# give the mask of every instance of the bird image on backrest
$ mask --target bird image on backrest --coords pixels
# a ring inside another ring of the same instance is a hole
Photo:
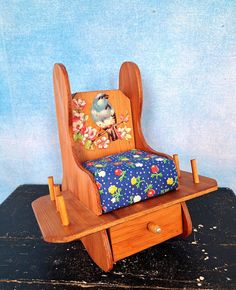
[[[110,104],[108,100],[109,96],[104,93],[100,93],[95,96],[91,109],[91,115],[93,120],[96,124],[99,127],[107,132],[109,140],[114,141],[118,139],[118,137],[116,131],[116,122],[117,124],[116,114],[114,110]]]

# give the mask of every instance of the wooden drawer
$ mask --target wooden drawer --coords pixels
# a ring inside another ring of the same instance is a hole
[[[181,204],[177,204],[167,208],[159,210],[155,212],[142,216],[130,221],[128,221],[110,228],[109,231],[111,242],[113,254],[114,262],[145,249],[181,234],[183,230],[182,223]],[[159,226],[159,232],[155,233],[151,232],[148,228],[148,224],[151,225],[150,223],[154,224]]]

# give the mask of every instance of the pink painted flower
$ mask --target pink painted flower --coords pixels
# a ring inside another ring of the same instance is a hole
[[[127,113],[126,115],[122,114],[120,116],[120,120],[125,123],[127,123],[129,120],[129,116]]]
[[[107,137],[104,136],[102,137],[96,141],[95,140],[95,145],[100,149],[104,149],[108,148],[110,142],[107,138]]]
[[[94,163],[93,162],[89,162],[88,164],[87,162],[87,166],[93,166]]]
[[[77,120],[79,121],[73,122],[72,128],[73,126],[73,132],[75,133],[80,132],[84,124],[81,120]]]
[[[127,128],[126,126],[122,128],[118,128],[116,131],[117,134],[119,139],[123,139],[128,140],[132,138],[130,134],[131,128]]]
[[[72,117],[72,121],[73,123],[79,121],[81,119],[77,116],[73,115]]]
[[[94,128],[90,126],[88,127],[87,127],[84,133],[84,137],[89,140],[93,141],[95,138],[97,134],[97,129]]]
[[[82,112],[78,112],[75,110],[73,110],[73,118],[79,119],[80,120],[87,121],[88,117],[88,115],[84,115],[86,114]]]
[[[79,98],[77,99],[73,99],[73,106],[74,108],[79,110],[83,110],[86,104],[87,103],[83,100]]]
[[[83,134],[81,131],[84,131],[85,129],[85,123],[88,118],[88,115],[83,114],[85,113],[80,113],[74,110],[73,111],[72,122],[73,132],[75,133],[80,132]]]

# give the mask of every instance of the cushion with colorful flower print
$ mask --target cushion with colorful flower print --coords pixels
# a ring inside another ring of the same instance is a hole
[[[166,193],[178,187],[178,178],[175,166],[174,161],[154,154],[139,150],[134,149],[121,153],[86,162],[82,165],[93,174],[100,194],[102,207],[104,213],[112,211],[119,208],[124,207],[137,202]]]

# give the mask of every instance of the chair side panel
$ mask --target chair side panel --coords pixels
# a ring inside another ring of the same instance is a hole
[[[71,94],[69,80],[67,72],[65,67],[61,64],[55,64],[54,69],[53,75],[54,85],[54,91],[58,124],[59,135],[62,158],[63,172],[62,191],[68,190],[72,192],[84,205],[96,214],[99,215],[103,212],[101,210],[100,197],[97,187],[93,179],[93,176],[83,168],[78,159],[74,154],[71,139],[71,133],[70,135],[71,127]]]

